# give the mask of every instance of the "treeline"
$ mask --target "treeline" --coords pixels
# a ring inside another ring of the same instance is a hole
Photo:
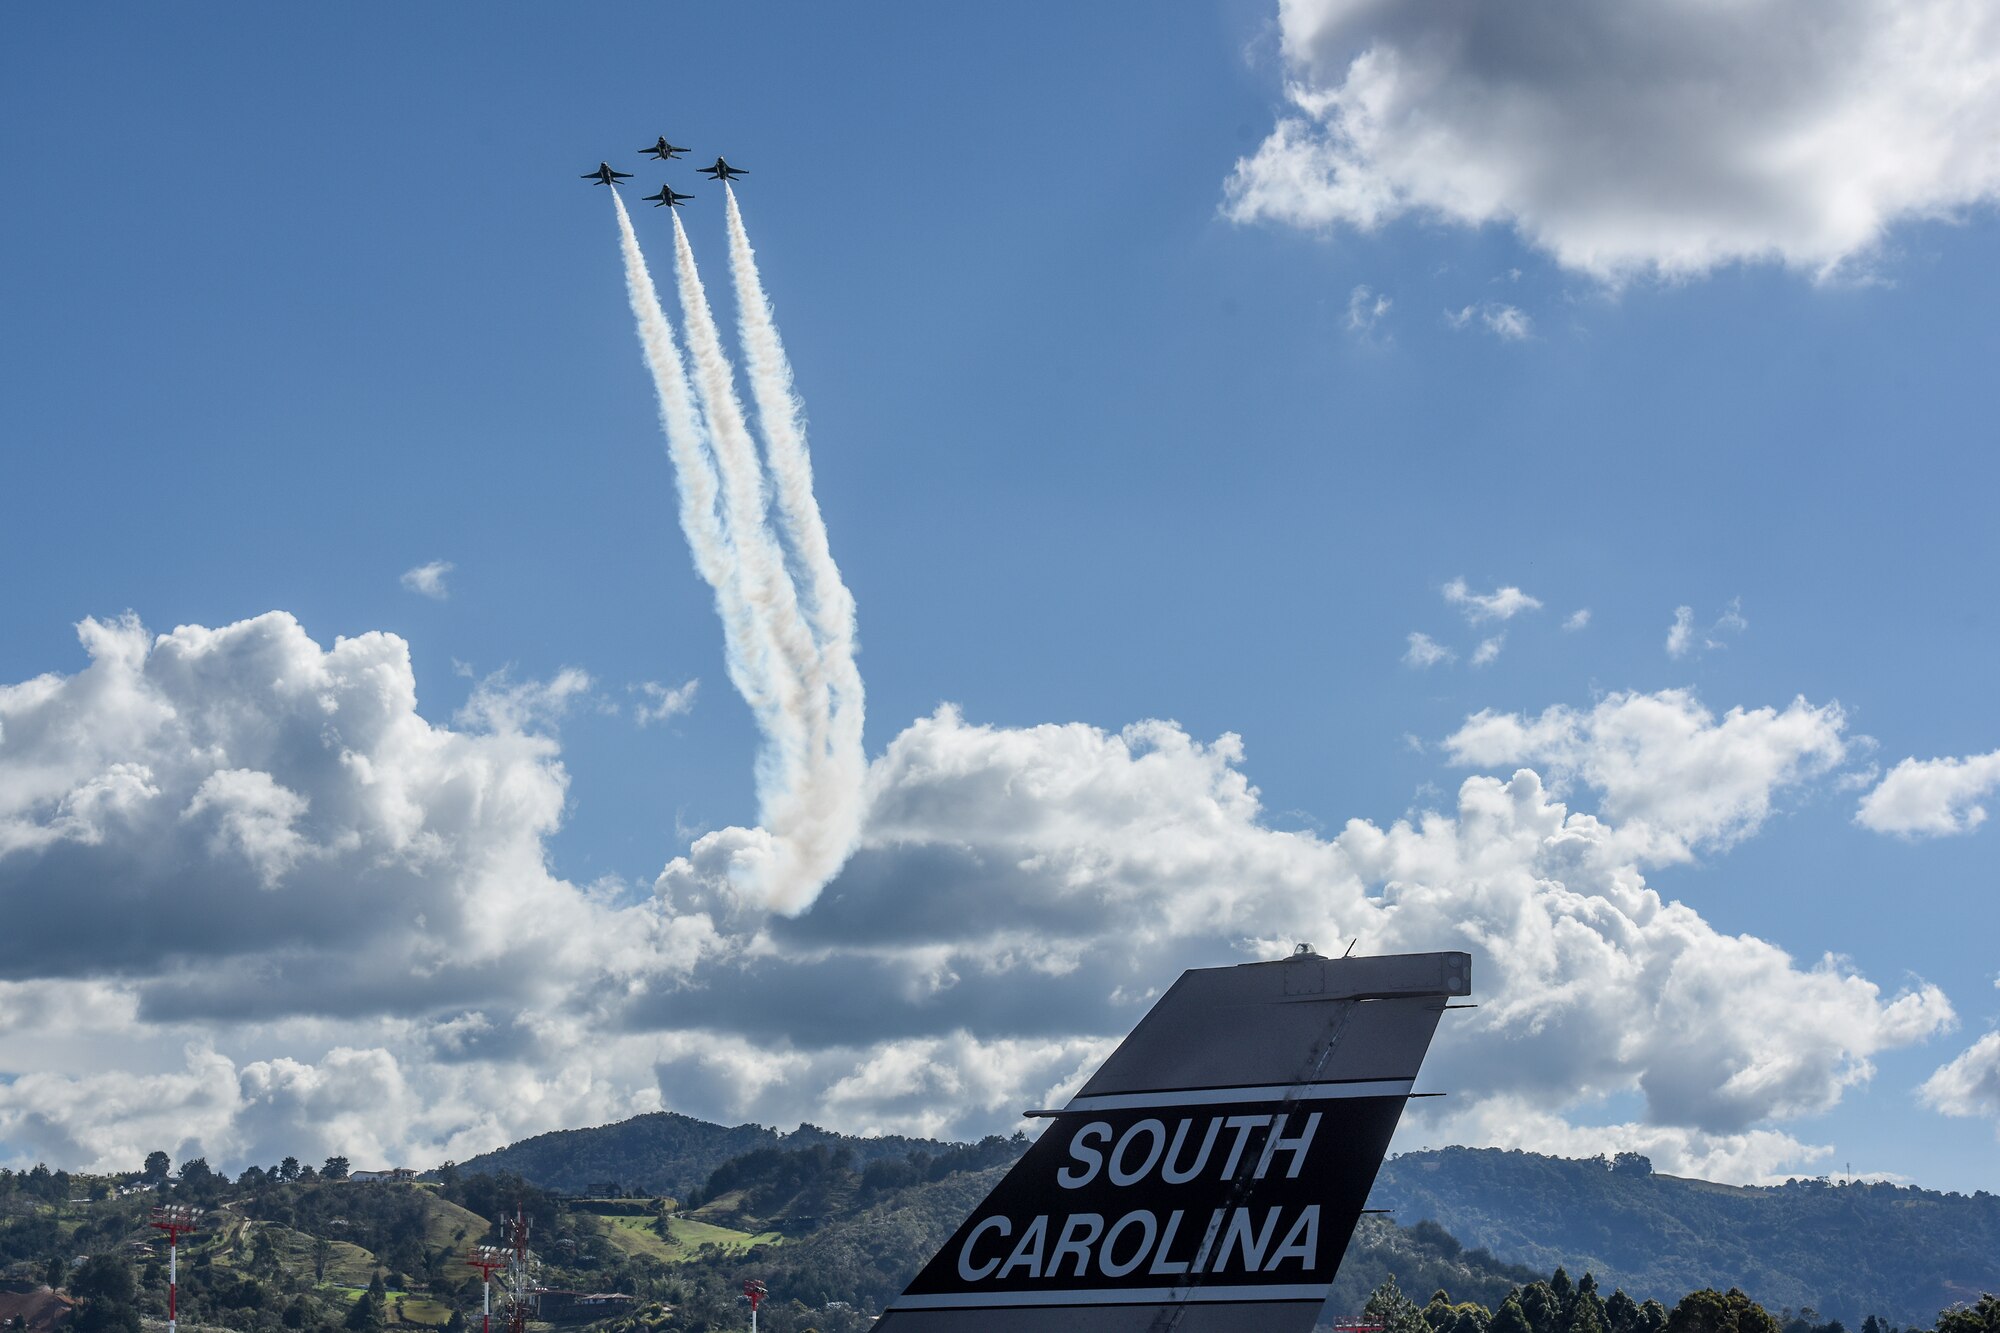
[[[1560,1266],[1549,1279],[1511,1289],[1495,1309],[1473,1301],[1454,1301],[1448,1290],[1436,1289],[1421,1308],[1401,1290],[1393,1274],[1371,1294],[1364,1308],[1364,1323],[1379,1324],[1384,1333],[1856,1333],[1839,1319],[1826,1319],[1810,1307],[1771,1313],[1739,1289],[1702,1288],[1686,1294],[1670,1309],[1654,1298],[1638,1302],[1619,1288],[1604,1297],[1592,1273],[1574,1282]],[[2000,1333],[2000,1297],[1988,1293],[1975,1302],[1944,1308],[1929,1327],[1930,1333]],[[1922,1327],[1903,1329],[1871,1313],[1862,1322],[1857,1333],[1923,1333]]]
[[[1771,1308],[1812,1306],[1855,1327],[1870,1313],[1918,1327],[1942,1307],[2000,1288],[2000,1198],[1985,1192],[1962,1194],[1877,1182],[1799,1178],[1771,1187],[1736,1187],[1657,1174],[1643,1156],[1571,1160],[1512,1150],[1451,1148],[1401,1154],[1382,1167],[1370,1202],[1407,1222],[1434,1220],[1459,1239],[1547,1272],[1558,1264],[1594,1271],[1605,1284],[1672,1301],[1691,1289],[1738,1287]]]
[[[649,1195],[689,1199],[724,1163],[761,1149],[803,1150],[822,1145],[830,1152],[845,1147],[858,1170],[879,1159],[902,1159],[919,1152],[937,1154],[957,1145],[898,1136],[853,1137],[804,1123],[788,1134],[755,1124],[726,1127],[672,1112],[653,1112],[606,1126],[546,1133],[473,1158],[459,1165],[467,1173],[499,1172],[519,1175],[541,1186],[577,1196],[602,1193],[607,1182]]]
[[[819,1144],[796,1150],[773,1147],[756,1149],[721,1164],[684,1203],[685,1209],[697,1208],[733,1192],[744,1193],[746,1210],[760,1214],[799,1196],[837,1185],[852,1187],[856,1203],[865,1204],[893,1192],[970,1171],[1013,1163],[1029,1147],[1025,1134],[1010,1136],[991,1135],[975,1144],[948,1146],[935,1153],[917,1148],[905,1156],[876,1158],[855,1171],[856,1154],[850,1144]]]

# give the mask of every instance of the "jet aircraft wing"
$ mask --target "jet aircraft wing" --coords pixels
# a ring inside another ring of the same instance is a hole
[[[1308,1333],[1319,1314],[1445,1006],[1470,991],[1470,955],[1450,952],[1330,960],[1303,950],[1288,960],[1185,972],[1065,1107],[1041,1113],[1055,1121],[914,1279],[877,1325],[887,1333],[1025,1333],[1059,1327],[1070,1333]]]

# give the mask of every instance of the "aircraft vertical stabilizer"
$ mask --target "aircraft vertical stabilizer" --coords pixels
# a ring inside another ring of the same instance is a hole
[[[1305,952],[1282,961],[1186,971],[1065,1107],[1045,1113],[1055,1121],[922,1270],[877,1326],[891,1333],[1023,1333],[1057,1328],[1091,1333],[1307,1333],[1315,1322],[1448,999],[1470,993],[1470,955],[1438,953],[1333,959]]]

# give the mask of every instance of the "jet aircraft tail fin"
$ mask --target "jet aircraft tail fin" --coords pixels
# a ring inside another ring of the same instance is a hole
[[[1307,1333],[1319,1313],[1446,1003],[1470,992],[1470,955],[1443,953],[1328,959],[1303,949],[1285,961],[1186,971],[1071,1100],[1048,1129],[913,1280],[877,1325],[891,1333],[1024,1333],[1056,1327],[1086,1333]]]

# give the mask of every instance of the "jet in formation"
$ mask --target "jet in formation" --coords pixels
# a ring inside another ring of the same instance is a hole
[[[669,185],[663,183],[659,193],[651,196],[643,196],[643,200],[655,202],[655,206],[677,207],[694,196],[690,194],[674,192]]]
[[[606,163],[601,162],[599,168],[592,172],[583,174],[583,179],[590,179],[601,185],[614,185],[616,181],[629,178],[631,173],[617,172]]]
[[[698,169],[699,173],[706,175],[719,182],[725,183],[739,176],[747,174],[746,170],[729,165],[724,158],[718,156],[715,163],[711,166]]]
[[[663,135],[657,139],[656,144],[639,150],[642,154],[650,155],[662,161],[671,160],[689,151],[686,147],[672,145]]]

